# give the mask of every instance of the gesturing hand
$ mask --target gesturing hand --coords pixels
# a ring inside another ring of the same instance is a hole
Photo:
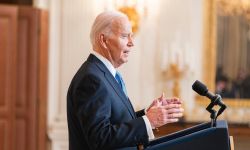
[[[167,99],[163,96],[165,95],[163,93],[162,96],[159,98],[153,101],[153,102],[147,110],[146,115],[149,120],[151,124],[152,128],[156,128],[166,124],[169,123],[177,122],[179,119],[179,118],[183,116],[183,112],[184,110],[181,106],[182,102],[177,98],[171,98]]]

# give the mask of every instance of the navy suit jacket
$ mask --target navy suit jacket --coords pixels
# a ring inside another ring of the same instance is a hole
[[[110,150],[115,149],[136,149],[136,145],[141,144],[147,145],[148,141],[148,137],[145,123],[142,117],[144,114],[143,110],[138,112],[135,112],[129,100],[122,90],[118,83],[110,72],[102,62],[94,55],[90,54],[88,58],[80,68],[73,78],[68,91],[67,100],[67,113],[69,137],[69,150],[99,150],[106,149]]]

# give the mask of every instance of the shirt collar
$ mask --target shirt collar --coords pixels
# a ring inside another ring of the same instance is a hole
[[[116,71],[116,70],[109,60],[104,57],[95,51],[92,51],[92,54],[96,56],[99,60],[103,62],[106,67],[107,67],[111,74],[115,77]]]

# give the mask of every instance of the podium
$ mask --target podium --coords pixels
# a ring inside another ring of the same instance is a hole
[[[230,141],[227,122],[223,120],[219,120],[221,121],[217,121],[215,126],[211,126],[211,123],[203,123],[186,129],[181,131],[176,132],[172,134],[150,141],[146,148],[146,150],[231,150],[230,145]]]

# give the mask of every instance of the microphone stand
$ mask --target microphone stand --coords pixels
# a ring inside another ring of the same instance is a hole
[[[216,94],[212,101],[211,102],[207,107],[206,109],[209,113],[210,112],[211,123],[211,127],[216,127],[216,125],[217,117],[226,109],[226,105],[224,104],[220,95]],[[216,105],[219,105],[220,107],[219,111],[218,112],[214,109],[212,108]]]

